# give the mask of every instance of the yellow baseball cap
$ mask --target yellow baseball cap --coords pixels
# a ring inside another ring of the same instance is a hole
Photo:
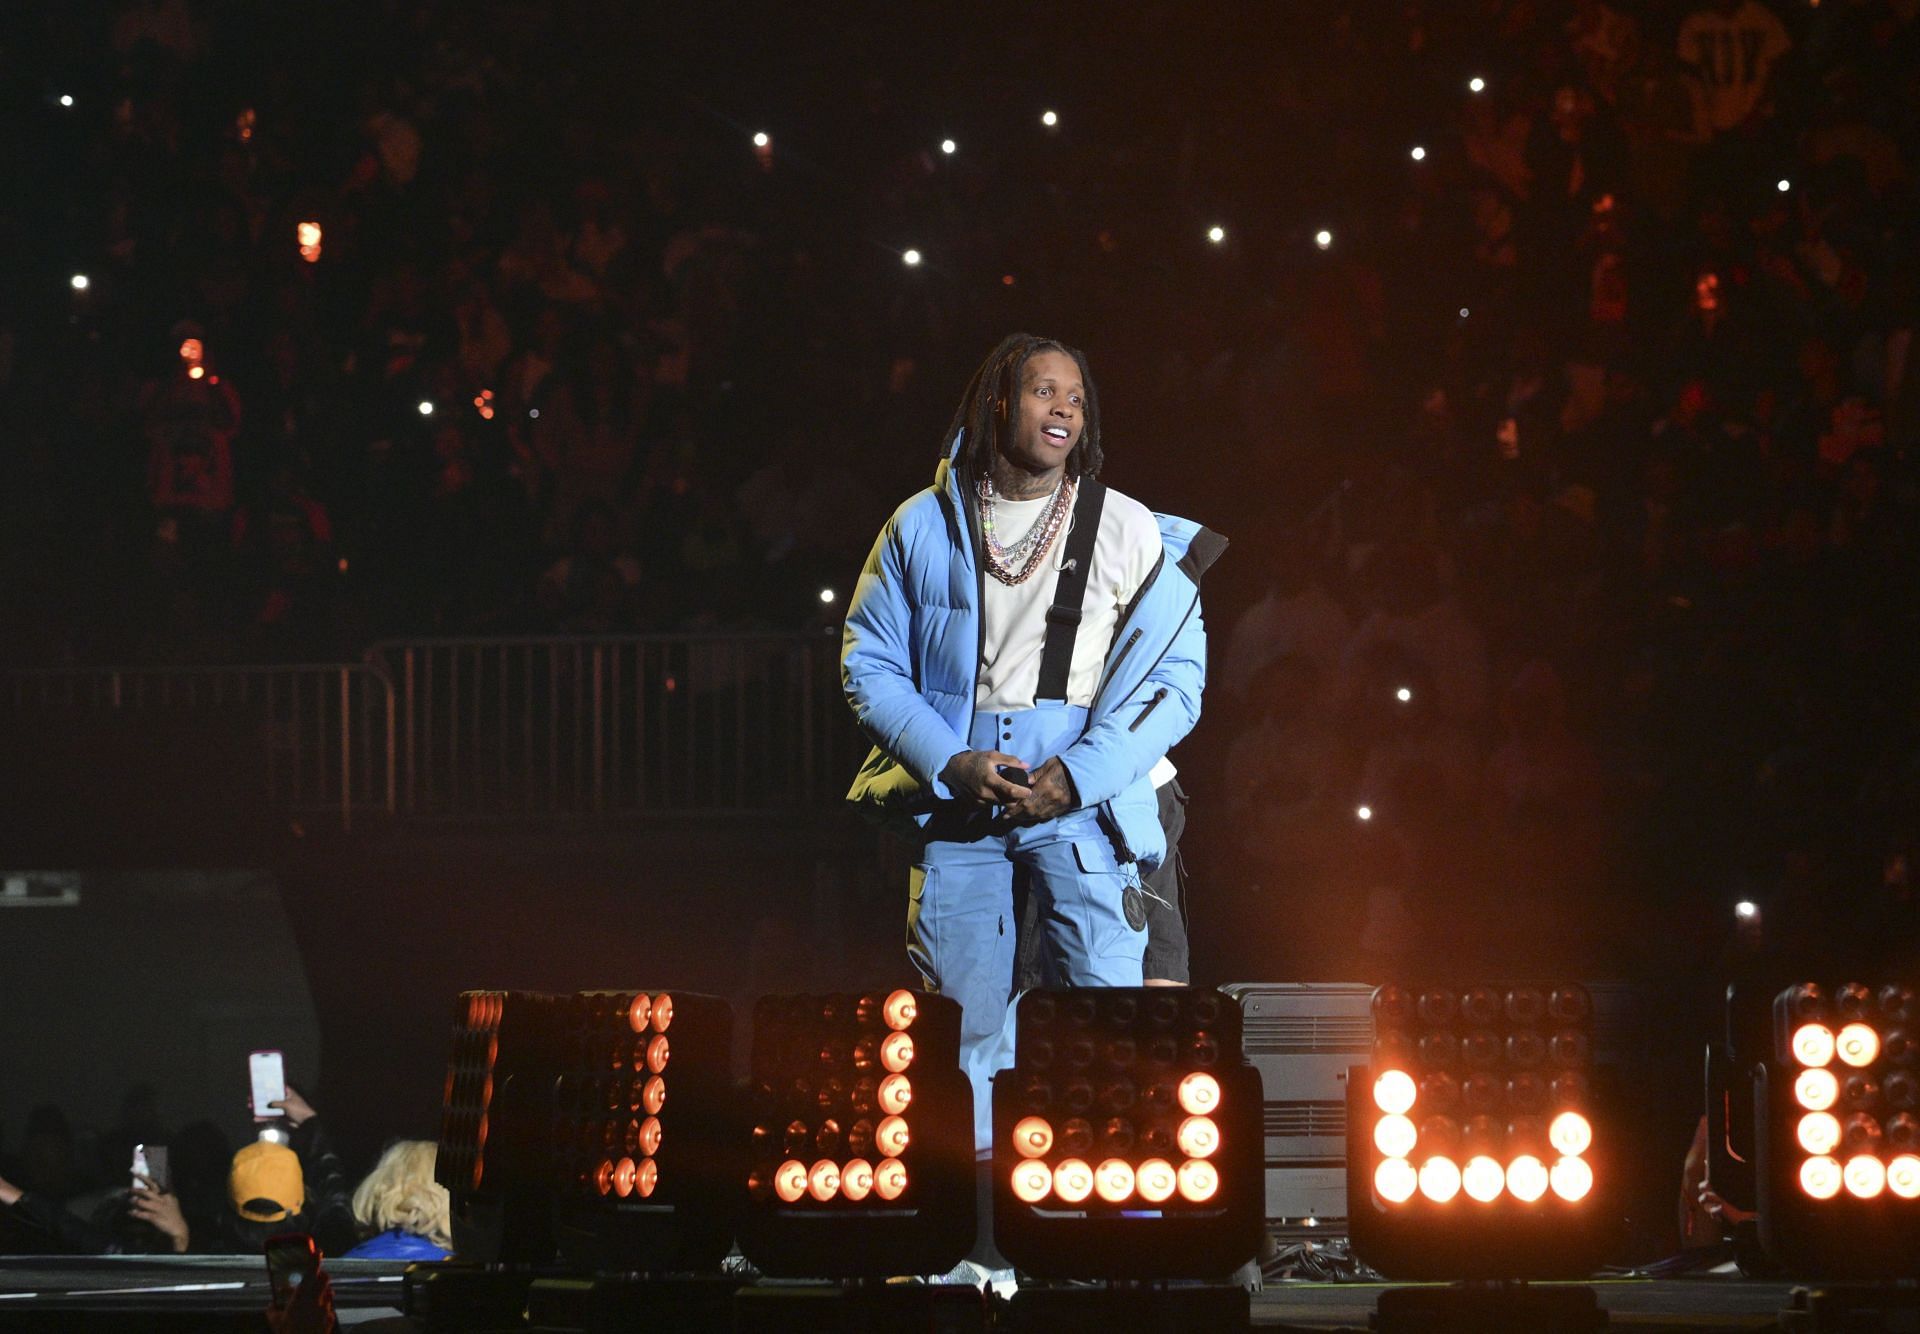
[[[296,1214],[304,1207],[304,1178],[297,1154],[287,1146],[269,1141],[254,1141],[234,1154],[229,1175],[229,1194],[234,1207],[242,1218],[256,1222],[280,1222]]]

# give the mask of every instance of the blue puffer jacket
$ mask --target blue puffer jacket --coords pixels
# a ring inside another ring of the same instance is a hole
[[[431,1261],[446,1260],[451,1253],[427,1238],[396,1228],[365,1240],[341,1258],[348,1259],[401,1259]]]
[[[848,800],[884,818],[907,815],[923,825],[934,801],[952,798],[938,774],[967,744],[984,641],[981,542],[970,482],[957,466],[958,437],[930,487],[904,502],[883,527],[852,595],[843,635],[842,688],[860,726],[875,745],[848,792]],[[1082,736],[1061,755],[1083,807],[1096,807],[1121,859],[1151,871],[1166,854],[1149,773],[1154,763],[1191,730],[1200,713],[1207,649],[1199,601],[1199,579],[1224,548],[1226,540],[1187,519],[1157,516],[1165,550],[1150,577],[1121,617]]]

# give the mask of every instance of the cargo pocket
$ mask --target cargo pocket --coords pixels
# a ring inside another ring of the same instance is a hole
[[[934,961],[938,956],[938,914],[937,899],[930,903],[937,889],[939,871],[936,866],[917,864],[910,869],[910,887],[906,934],[906,949],[909,959],[919,973],[928,991],[940,993],[940,980],[934,969]]]
[[[1138,963],[1145,950],[1145,906],[1134,865],[1117,863],[1110,846],[1098,840],[1075,840],[1072,845],[1076,863],[1081,873],[1083,936],[1093,959],[1128,960]]]

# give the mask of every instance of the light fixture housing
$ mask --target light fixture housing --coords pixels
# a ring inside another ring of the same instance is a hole
[[[559,998],[541,993],[476,989],[457,996],[435,1167],[436,1180],[448,1190],[458,1227],[476,1240],[463,1247],[463,1260],[537,1265],[551,1260],[554,1249],[550,1184],[546,1148],[556,1050]]]
[[[1014,1068],[995,1077],[993,1092],[993,1195],[995,1243],[1013,1265],[1036,1278],[1221,1280],[1256,1253],[1264,1207],[1261,1079],[1243,1056],[1238,1002],[1216,990],[1142,987],[1029,991],[1018,1003]]]
[[[1604,1260],[1611,1192],[1608,1123],[1597,1094],[1592,997],[1579,983],[1504,982],[1470,985],[1382,986],[1373,994],[1373,1060],[1349,1069],[1347,1096],[1347,1187],[1349,1231],[1355,1255],[1393,1279],[1460,1280],[1576,1278],[1590,1273]],[[1410,1153],[1388,1154],[1405,1146],[1408,1122],[1416,1129]]]
[[[966,1256],[977,1236],[977,1205],[973,1163],[972,1085],[959,1064],[961,1007],[951,998],[908,989],[854,993],[766,996],[755,1003],[751,1111],[743,1170],[746,1204],[737,1229],[742,1252],[763,1273],[778,1277],[858,1278],[946,1272]]]
[[[743,1110],[731,1080],[732,1007],[716,997],[675,990],[620,990],[583,991],[562,999],[556,1008],[557,1075],[553,1081],[547,1140],[557,1248],[562,1262],[594,1270],[681,1271],[714,1268],[729,1250],[737,1216]]]
[[[579,1267],[628,1271],[714,1267],[728,1250],[738,1201],[739,1101],[731,1086],[732,1009],[723,999],[680,992],[595,991],[566,996],[514,991],[469,991],[458,997],[435,1176],[450,1192],[461,1231],[474,1240],[461,1248],[463,1261],[544,1265],[556,1259]]]
[[[1773,996],[1771,1038],[1751,1072],[1759,1240],[1771,1262],[1794,1276],[1867,1280],[1911,1277],[1920,1243],[1920,1180],[1915,1180],[1920,1141],[1920,1001],[1909,982],[1822,984],[1803,980]],[[1832,1081],[1808,1074],[1814,1070],[1831,1073]]]

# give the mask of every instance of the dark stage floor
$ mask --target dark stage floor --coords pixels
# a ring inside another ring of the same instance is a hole
[[[1794,1283],[1753,1281],[1735,1275],[1656,1280],[1597,1280],[1589,1283],[1614,1326],[1640,1331],[1668,1331],[1774,1329]],[[1252,1299],[1252,1321],[1255,1327],[1288,1330],[1366,1330],[1382,1290],[1393,1285],[1372,1283],[1273,1283]]]
[[[248,1257],[94,1258],[0,1258],[0,1329],[219,1328],[266,1305],[266,1276],[261,1261]],[[1615,1327],[1641,1331],[1775,1329],[1796,1285],[1786,1282],[1759,1282],[1728,1274],[1660,1280],[1598,1280],[1590,1284]],[[1251,1320],[1255,1328],[1290,1330],[1366,1330],[1386,1284],[1281,1282],[1271,1283],[1251,1299]],[[405,1265],[396,1262],[329,1261],[344,1327],[399,1316]]]

